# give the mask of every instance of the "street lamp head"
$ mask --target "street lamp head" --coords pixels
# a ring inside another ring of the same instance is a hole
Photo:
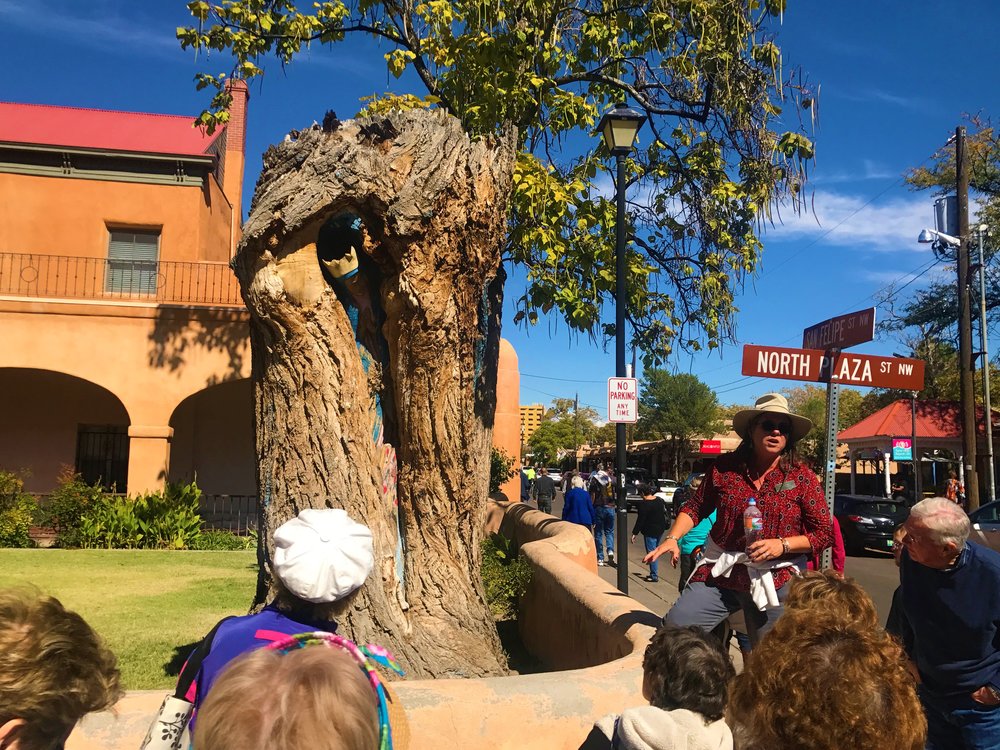
[[[647,119],[646,115],[634,109],[627,107],[626,102],[619,102],[615,107],[604,114],[598,126],[602,134],[605,144],[613,156],[626,155],[632,150],[638,131]]]
[[[939,243],[944,246],[958,247],[961,243],[960,239],[939,231],[926,228],[919,233],[917,241],[921,243]]]

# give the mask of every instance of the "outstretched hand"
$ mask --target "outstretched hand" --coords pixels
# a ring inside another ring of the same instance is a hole
[[[679,546],[676,540],[672,539],[667,539],[646,555],[641,561],[645,564],[655,561],[664,554],[669,554],[672,567],[676,568],[678,564],[680,556]]]

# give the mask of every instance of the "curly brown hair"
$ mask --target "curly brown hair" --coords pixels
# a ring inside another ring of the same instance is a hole
[[[843,577],[831,570],[823,571],[806,571],[792,578],[787,599],[785,603],[786,610],[820,610],[827,618],[838,618],[862,628],[877,628],[879,623],[877,610],[874,602],[868,594],[853,578]]]
[[[57,599],[44,595],[35,588],[26,587],[0,590],[0,726],[18,718],[25,723],[17,731],[18,747],[24,750],[44,750],[61,745],[77,722],[86,714],[111,707],[121,695],[116,659],[89,625],[77,613],[66,610]]]
[[[919,750],[924,747],[928,727],[900,646],[881,629],[858,627],[815,609],[787,610],[750,656],[744,672],[733,680],[726,717],[742,750],[841,750],[845,748],[893,747],[897,750]]]

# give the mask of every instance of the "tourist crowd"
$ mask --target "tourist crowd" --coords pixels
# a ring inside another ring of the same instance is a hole
[[[881,627],[873,601],[857,583],[837,570],[808,570],[837,536],[816,477],[796,456],[794,447],[812,423],[790,412],[784,397],[771,393],[734,417],[734,429],[744,440],[737,450],[717,461],[683,503],[670,526],[648,487],[632,534],[643,534],[652,581],[661,557],[683,570],[681,594],[646,647],[640,687],[645,704],[598,718],[580,750],[828,750],[877,748],[947,750],[1000,748],[1000,555],[968,541],[970,521],[960,506],[942,497],[919,501],[895,537],[900,580],[886,628]],[[403,673],[389,652],[374,646],[359,647],[336,630],[375,566],[371,531],[339,509],[306,510],[276,529],[272,567],[277,594],[259,613],[221,620],[193,651],[151,727],[142,747],[208,750],[390,750],[409,746],[410,732],[405,713],[384,675]],[[0,590],[0,750],[57,750],[84,714],[111,707],[121,694],[115,659],[84,620],[36,590]],[[570,521],[597,529],[610,502],[600,479],[589,494],[577,476],[570,479],[564,512]],[[744,631],[745,668],[737,675],[728,652],[728,623],[737,615]],[[551,502],[555,485],[541,472],[534,493],[540,504]]]

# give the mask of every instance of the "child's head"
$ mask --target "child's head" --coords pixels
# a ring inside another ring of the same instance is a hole
[[[878,626],[878,615],[874,602],[864,589],[853,578],[846,578],[831,570],[824,571],[806,571],[792,579],[787,599],[785,603],[786,611],[801,610],[816,610],[824,613],[829,617],[839,618],[862,627],[874,628]]]
[[[285,654],[272,650],[256,650],[236,660],[220,675],[199,711],[193,746],[201,750],[376,750],[379,746],[379,725],[376,693],[354,659],[340,648],[318,646],[298,649]]]
[[[121,694],[115,657],[81,616],[65,609],[57,599],[43,595],[34,588],[0,590],[0,747],[16,747],[22,750],[43,750],[61,746],[79,719],[89,712],[110,708]]]
[[[903,548],[903,541],[906,536],[905,524],[901,523],[896,526],[893,535],[893,554],[896,566],[899,567],[901,563],[901,555]]]
[[[654,706],[665,710],[686,709],[701,715],[709,722],[722,719],[727,700],[729,684],[735,674],[733,665],[716,640],[695,627],[681,628],[667,625],[659,629],[647,646],[643,659],[643,696]]]

